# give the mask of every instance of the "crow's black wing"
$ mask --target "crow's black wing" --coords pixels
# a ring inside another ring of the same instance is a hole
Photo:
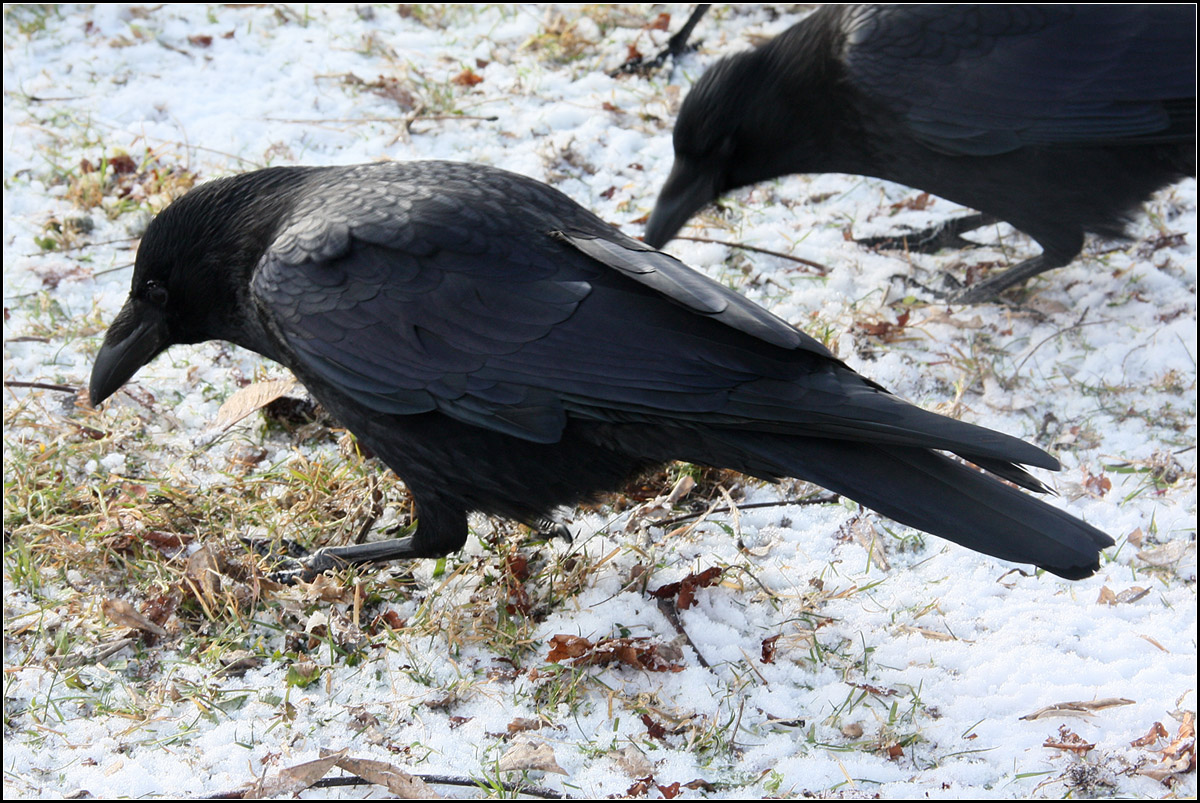
[[[257,268],[251,284],[254,296],[305,372],[317,375],[369,409],[404,415],[436,410],[465,422],[540,443],[557,441],[569,416],[612,421],[687,422],[948,449],[965,454],[1055,468],[1058,464],[1041,450],[1006,436],[926,412],[902,402],[845,367],[820,344],[763,309],[669,257],[621,235],[552,189],[511,174],[477,169],[459,183],[459,167],[444,164],[432,174],[395,182],[343,180],[309,191]]]
[[[851,80],[857,89],[901,115],[916,136],[939,150],[958,154],[991,155],[1030,145],[1120,141],[1151,141],[1194,137],[1196,61],[1195,52],[1196,9],[1193,4],[1167,6],[1106,4],[1093,6],[905,5],[845,9],[840,21],[848,39],[843,58]]]

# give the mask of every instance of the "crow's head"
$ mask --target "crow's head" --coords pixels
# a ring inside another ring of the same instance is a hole
[[[837,10],[813,15],[761,47],[723,59],[704,73],[682,102],[673,135],[675,162],[647,225],[645,241],[654,247],[663,246],[696,211],[730,190],[786,174],[821,169],[837,115],[836,100],[841,87],[836,60]]]
[[[283,168],[218,180],[198,187],[170,205],[151,222],[138,248],[130,295],[107,332],[93,367],[89,388],[91,403],[97,405],[115,392],[142,367],[171,345],[201,342],[212,339],[245,340],[239,336],[255,316],[246,299],[249,279],[279,223],[288,195],[263,186],[263,173],[294,185],[296,175]]]
[[[675,161],[647,225],[645,241],[656,248],[666,243],[698,209],[730,190],[790,172],[780,157],[795,150],[796,138],[803,136],[803,127],[794,123],[792,111],[781,95],[780,76],[766,58],[770,54],[765,48],[733,56],[716,64],[703,75],[683,101],[673,134]]]

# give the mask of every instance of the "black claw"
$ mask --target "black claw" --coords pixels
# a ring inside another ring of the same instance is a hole
[[[960,218],[956,218],[928,228],[900,235],[889,235],[857,239],[857,243],[868,247],[886,250],[904,250],[920,253],[934,253],[947,248],[961,249],[978,247],[979,244],[962,238],[961,234],[995,222],[996,218],[982,214],[974,214]]]

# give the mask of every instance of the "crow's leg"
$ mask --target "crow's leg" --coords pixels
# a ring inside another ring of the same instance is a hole
[[[668,40],[667,47],[656,56],[648,61],[639,56],[628,60],[609,75],[614,78],[619,75],[635,73],[641,75],[647,75],[662,65],[669,58],[678,59],[681,55],[695,49],[695,45],[688,46],[688,41],[694,28],[707,11],[711,4],[698,4],[683,27]]]
[[[1074,230],[1066,229],[1054,231],[1025,231],[1043,248],[1040,255],[1023,261],[1012,267],[973,284],[953,297],[952,301],[958,303],[981,303],[993,300],[1004,290],[1018,285],[1046,271],[1067,265],[1079,255],[1083,248],[1085,236],[1083,230],[1079,228]]]
[[[1000,293],[1048,270],[1063,266],[1066,262],[1047,258],[1042,254],[1024,261],[1004,271],[994,274],[983,280],[973,284],[951,298],[953,303],[974,304],[995,300]]]
[[[418,520],[409,529],[410,535],[385,541],[322,548],[303,558],[290,562],[271,576],[278,582],[293,582],[298,579],[309,581],[321,573],[333,569],[362,564],[421,558],[438,558],[460,550],[466,542],[468,532],[465,508],[426,496],[417,501]]]
[[[440,557],[440,554],[431,554],[417,545],[415,537],[407,536],[401,538],[371,543],[322,548],[302,558],[286,561],[281,568],[270,574],[271,579],[283,583],[293,583],[298,580],[311,581],[318,575],[329,570],[364,564],[416,558]]]
[[[890,250],[905,250],[922,253],[934,253],[947,247],[960,248],[977,247],[979,244],[963,239],[960,234],[997,222],[995,218],[985,214],[978,213],[951,220],[944,223],[921,230],[898,235],[870,237],[856,240],[859,245]]]
[[[465,513],[461,513],[461,531],[449,527],[452,523],[444,514],[438,522],[440,527],[429,526],[429,518],[417,522],[416,531],[411,535],[379,542],[322,548],[306,556],[288,562],[270,576],[275,582],[292,583],[298,580],[310,581],[325,571],[359,565],[409,559],[438,558],[459,550],[465,542],[467,533]],[[562,538],[571,543],[571,533],[565,524],[549,517],[540,517],[532,521],[522,522],[542,535],[545,539]]]
[[[536,531],[547,540],[558,538],[563,540],[569,545],[572,541],[572,535],[566,524],[554,518],[546,517],[540,517],[531,522],[526,522],[527,525]]]

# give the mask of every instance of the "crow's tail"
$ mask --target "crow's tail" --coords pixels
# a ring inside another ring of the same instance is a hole
[[[1031,563],[1066,579],[1080,579],[1094,574],[1099,569],[1099,551],[1115,543],[1108,535],[1080,520],[981,471],[938,452],[917,447],[891,446],[833,439],[775,437],[742,431],[717,435],[721,442],[733,450],[742,466],[730,466],[760,476],[790,476],[810,481],[846,496],[897,521],[983,553],[1014,562]],[[988,469],[1028,487],[1040,488],[1040,484],[1018,467],[995,459],[986,461]],[[730,465],[729,452],[719,462]]]

